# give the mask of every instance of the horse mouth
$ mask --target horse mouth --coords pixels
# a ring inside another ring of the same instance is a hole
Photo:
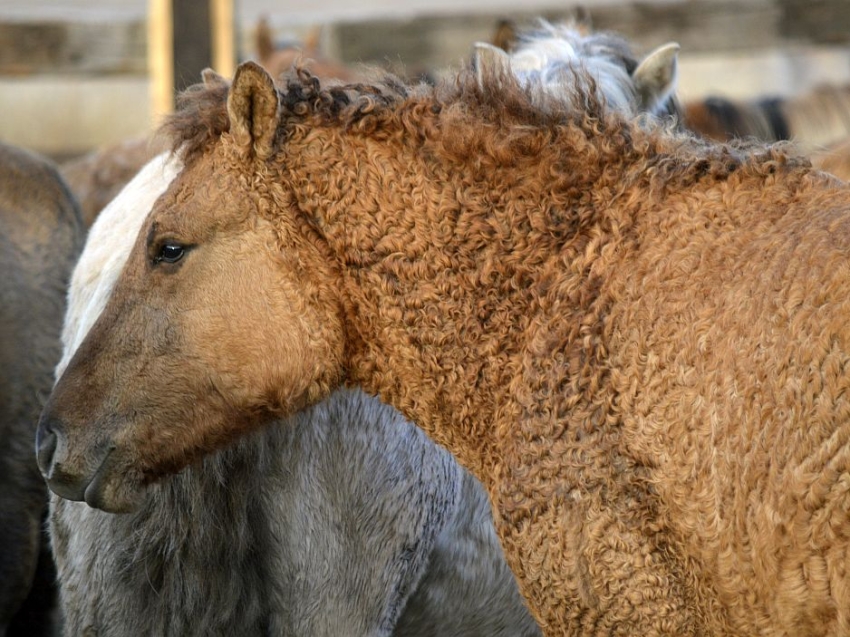
[[[53,475],[47,480],[47,485],[53,493],[62,498],[72,501],[84,501],[85,497],[85,491],[91,481],[86,480],[81,482],[72,480],[72,479],[57,471],[53,471]]]
[[[50,489],[57,495],[68,500],[84,502],[91,507],[112,513],[130,512],[136,508],[141,499],[140,487],[133,485],[129,474],[120,470],[120,454],[116,452],[116,446],[110,446],[102,458],[96,470],[87,477],[73,479],[60,473],[55,473],[48,482]]]
[[[91,508],[105,509],[104,497],[109,475],[113,472],[115,453],[114,455],[115,447],[111,446],[107,451],[94,475],[90,478],[83,490],[83,499]]]

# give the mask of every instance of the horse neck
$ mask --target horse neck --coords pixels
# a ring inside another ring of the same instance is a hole
[[[324,174],[323,180],[310,180],[309,191],[298,194],[299,204],[317,216],[326,239],[341,266],[348,336],[347,369],[349,380],[395,406],[451,452],[485,484],[492,483],[498,439],[508,434],[496,425],[518,421],[524,407],[510,392],[532,359],[541,308],[536,292],[563,260],[582,253],[590,240],[593,221],[580,213],[595,207],[568,200],[590,190],[578,181],[596,179],[588,174],[563,184],[564,176],[551,177],[551,163],[544,157],[483,170],[473,162],[439,161],[428,150],[403,148],[391,152],[381,145],[364,143],[307,175]],[[544,307],[545,321],[569,322],[564,309]]]

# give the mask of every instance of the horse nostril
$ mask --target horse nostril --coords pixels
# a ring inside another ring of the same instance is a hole
[[[42,418],[37,429],[36,440],[36,445],[37,463],[42,474],[47,479],[49,476],[57,446],[58,437],[54,430],[53,424],[50,419]]]

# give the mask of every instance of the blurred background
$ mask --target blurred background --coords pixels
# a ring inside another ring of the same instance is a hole
[[[850,85],[850,0],[592,0],[580,4],[500,0],[370,0],[362,2],[335,0],[0,0],[0,140],[42,152],[60,161],[121,140],[146,134],[168,109],[173,91],[198,80],[197,70],[187,59],[205,60],[227,76],[237,61],[258,58],[257,26],[266,19],[266,36],[277,50],[297,45],[310,57],[356,69],[361,64],[384,66],[404,75],[435,78],[465,62],[475,41],[493,41],[505,21],[525,26],[539,15],[557,22],[579,11],[589,16],[594,29],[616,30],[632,42],[639,56],[670,40],[681,43],[679,94],[684,101],[712,95],[735,99],[797,95],[822,85]]]

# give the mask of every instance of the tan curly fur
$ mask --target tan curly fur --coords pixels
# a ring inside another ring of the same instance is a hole
[[[574,97],[541,111],[509,77],[487,78],[482,86],[465,74],[437,89],[382,85],[323,88],[303,71],[278,93],[278,115],[267,108],[271,83],[259,68],[247,62],[236,74],[228,113],[226,85],[190,92],[169,127],[188,165],[154,209],[107,309],[58,384],[45,413],[69,435],[84,421],[105,422],[116,405],[132,434],[129,454],[143,471],[156,474],[158,457],[168,470],[240,435],[242,430],[209,430],[215,412],[238,408],[253,428],[262,409],[278,414],[319,399],[341,380],[381,395],[454,453],[488,488],[505,554],[545,635],[838,635],[850,632],[850,267],[850,191],[779,147],[717,146],[666,131],[642,129],[596,103],[581,76]],[[151,316],[167,324],[181,362],[215,381],[217,393],[210,398],[164,355]],[[166,238],[194,246],[179,269],[157,272],[145,263]],[[254,258],[261,287],[271,258],[281,277],[280,286],[243,295],[231,281]],[[234,350],[250,333],[252,350],[296,352],[261,366]],[[169,421],[176,413],[196,426],[170,429],[167,441],[151,436],[145,417]],[[156,397],[158,384],[191,397],[195,416]],[[211,332],[204,318],[238,304],[227,330]],[[210,302],[210,311],[193,291],[222,288]],[[245,398],[273,382],[280,392]],[[273,258],[261,247],[274,235]]]
[[[813,165],[840,178],[846,182],[850,182],[850,137],[845,137],[838,142],[812,153],[811,158]]]

